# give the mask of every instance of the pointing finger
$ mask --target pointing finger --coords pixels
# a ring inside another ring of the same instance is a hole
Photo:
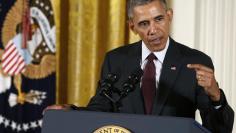
[[[187,67],[191,69],[195,69],[197,72],[197,70],[201,70],[209,72],[213,72],[214,71],[210,68],[200,64],[188,64]]]

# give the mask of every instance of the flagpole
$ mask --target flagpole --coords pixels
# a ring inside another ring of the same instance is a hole
[[[29,22],[30,18],[29,9],[29,4],[28,0],[23,0],[23,4],[22,17],[22,48],[27,48],[27,43],[29,35],[30,30],[29,25],[30,27],[30,20]],[[25,100],[25,94],[22,92],[21,85],[22,82],[21,75],[17,75],[16,77],[15,75],[16,87],[18,93],[18,97],[17,99],[18,103],[23,104],[24,104]]]
[[[21,92],[23,91],[21,90],[22,80],[21,75],[16,75],[15,77],[14,75],[14,80],[15,86],[17,90],[18,94],[17,101],[17,103],[24,104],[25,100],[25,94]]]
[[[23,0],[23,10],[22,25],[22,48],[25,48],[23,49],[27,48],[27,41],[28,41],[31,34],[29,33],[31,33],[30,29],[31,31],[30,24],[30,14],[29,1],[27,0]]]

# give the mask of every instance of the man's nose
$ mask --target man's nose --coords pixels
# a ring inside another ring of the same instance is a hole
[[[157,25],[153,22],[152,24],[151,22],[149,34],[152,35],[156,34],[158,30]]]

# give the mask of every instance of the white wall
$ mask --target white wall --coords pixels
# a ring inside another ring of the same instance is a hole
[[[195,0],[172,0],[170,4],[170,5],[173,10],[173,15],[174,13],[173,19],[171,36],[177,41],[187,45],[190,47],[193,47],[194,45],[195,31],[194,33],[195,27]]]
[[[174,11],[174,17],[172,27],[172,31],[171,35],[175,40],[193,48],[199,49],[209,55],[212,59],[215,66],[215,74],[220,86],[224,91],[228,100],[228,102],[235,111],[236,109],[236,59],[236,4],[235,0],[169,0],[170,4]],[[236,129],[234,129],[233,133],[236,133]],[[236,124],[234,124],[234,128],[236,128]]]

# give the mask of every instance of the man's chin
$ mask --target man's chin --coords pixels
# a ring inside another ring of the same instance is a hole
[[[160,43],[153,43],[151,44],[150,45],[150,50],[154,52],[156,52],[160,51],[164,49],[166,44]]]

